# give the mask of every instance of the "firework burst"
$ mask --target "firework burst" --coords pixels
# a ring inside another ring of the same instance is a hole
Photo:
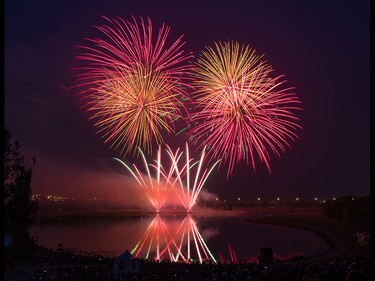
[[[219,158],[223,159],[219,166],[228,163],[227,178],[232,172],[235,164],[245,159],[247,164],[251,163],[255,172],[255,154],[259,156],[260,161],[264,163],[271,174],[269,162],[270,158],[270,151],[279,156],[284,151],[286,146],[290,146],[289,141],[298,138],[296,130],[302,128],[298,123],[299,119],[293,115],[292,111],[301,109],[299,106],[300,102],[292,88],[284,88],[283,84],[287,81],[282,80],[282,76],[271,78],[272,67],[267,64],[248,46],[241,46],[238,42],[215,43],[215,48],[207,47],[198,58],[194,72],[194,85],[196,90],[192,96],[196,103],[196,110],[191,119],[191,142],[198,143],[198,148],[207,146],[210,160]]]
[[[167,41],[170,28],[163,24],[154,39],[151,20],[147,18],[147,24],[141,17],[140,24],[133,17],[133,22],[126,21],[120,18],[118,20],[105,18],[110,24],[96,27],[104,37],[87,39],[89,46],[79,46],[82,52],[76,59],[83,61],[84,66],[78,68],[77,81],[75,87],[80,89],[79,93],[85,101],[85,107],[99,133],[113,147],[121,147],[121,153],[125,155],[131,152],[136,153],[136,147],[140,147],[150,153],[152,152],[153,143],[160,144],[164,142],[163,134],[175,133],[175,121],[187,116],[187,111],[183,102],[189,97],[185,89],[189,87],[187,75],[192,66],[187,60],[193,56],[190,54],[184,55],[182,36],[167,46]]]

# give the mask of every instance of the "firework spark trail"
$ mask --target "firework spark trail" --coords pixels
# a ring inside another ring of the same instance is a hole
[[[180,238],[180,246],[179,253],[187,252],[186,260],[188,261],[192,259],[191,250],[191,243],[193,240],[193,246],[195,246],[196,253],[200,262],[203,263],[203,259],[206,260],[211,260],[216,263],[217,263],[215,258],[209,249],[203,238],[200,233],[195,221],[190,214],[187,214],[181,224],[181,226],[176,232],[175,239]],[[183,250],[183,241],[185,241],[186,247],[186,251]],[[193,237],[193,239],[190,238]]]
[[[174,133],[176,120],[184,119],[189,114],[184,103],[189,97],[186,89],[191,88],[188,75],[192,67],[188,59],[192,58],[192,53],[185,54],[182,47],[186,44],[182,40],[183,35],[167,46],[170,28],[163,23],[156,34],[156,38],[153,38],[153,28],[150,18],[146,21],[141,18],[139,24],[133,16],[133,22],[121,19],[109,19],[103,16],[110,24],[95,27],[104,38],[87,38],[88,46],[77,46],[83,51],[76,59],[82,61],[84,65],[74,70],[78,70],[76,85],[72,88],[79,88],[79,93],[86,102],[84,107],[92,120],[99,133],[111,147],[121,147],[121,154],[136,153],[136,148],[140,147],[151,155],[153,143],[160,144],[164,142],[163,133]]]
[[[141,149],[139,149],[142,157],[147,176],[147,177],[140,171],[134,163],[133,164],[134,172],[131,167],[121,160],[117,158],[113,159],[119,162],[129,171],[139,184],[142,188],[150,202],[157,212],[159,212],[163,206],[168,197],[169,188],[168,187],[169,185],[168,180],[164,181],[163,179],[166,177],[163,171],[163,167],[159,164],[151,167],[157,167],[156,172],[156,183],[154,183],[154,178],[151,174],[150,169],[145,156]],[[157,163],[161,163],[161,150],[160,145],[157,156]],[[161,174],[163,177],[161,180]]]
[[[170,191],[174,191],[186,211],[190,212],[196,203],[200,192],[213,169],[218,164],[220,160],[218,160],[212,165],[210,169],[205,169],[202,173],[205,156],[204,148],[201,154],[200,159],[192,164],[191,163],[194,159],[190,158],[188,142],[186,144],[186,163],[182,165],[180,163],[183,153],[179,147],[174,154],[170,147],[166,144],[166,150],[171,160],[169,168],[164,167],[162,163],[161,148],[160,144],[157,154],[156,164],[148,163],[144,154],[140,148],[140,154],[143,160],[145,171],[145,175],[140,171],[134,163],[132,164],[133,168],[118,158],[113,158],[124,166],[133,176],[142,188],[150,202],[158,213],[170,197]],[[156,176],[150,172],[150,168],[154,169]],[[193,179],[189,178],[194,175]],[[196,171],[193,167],[197,167]]]
[[[169,228],[168,228],[163,220],[161,220],[164,227],[167,231],[169,235],[169,242],[166,238],[165,241],[165,246],[163,250],[160,252],[161,257],[164,253],[168,251],[169,257],[174,261],[178,261],[181,259],[178,257],[181,257],[182,261],[186,262],[188,261],[181,251],[181,250],[183,242],[181,239],[180,245],[177,245],[176,238],[177,240],[177,234],[184,224],[184,220],[177,230],[172,236],[170,233]],[[176,255],[175,253],[174,255],[172,250],[171,245],[173,245],[176,252]]]
[[[189,212],[197,202],[198,196],[211,172],[220,161],[221,160],[217,160],[208,171],[206,168],[202,174],[201,173],[202,168],[205,157],[205,148],[203,149],[201,154],[200,159],[191,165],[191,163],[194,159],[189,157],[189,147],[187,142],[186,145],[186,163],[181,167],[179,167],[179,163],[183,152],[179,153],[179,148],[174,155],[169,146],[167,146],[167,151],[172,161],[173,165],[173,170],[176,176],[174,181],[170,183],[172,187],[176,191],[185,209]],[[193,174],[192,170],[196,165],[195,178],[191,180],[190,176]],[[193,185],[191,186],[192,181]],[[179,189],[181,192],[180,194]]]
[[[235,252],[231,247],[232,246],[228,245],[231,259],[231,262],[237,264],[238,262]]]
[[[197,105],[190,121],[191,137],[189,141],[195,144],[198,143],[198,149],[207,146],[208,148],[207,154],[210,161],[219,158],[223,160],[218,166],[228,163],[227,177],[232,174],[235,164],[245,159],[247,164],[251,163],[255,172],[255,160],[256,154],[271,173],[269,162],[270,158],[269,150],[278,156],[285,150],[285,146],[290,146],[288,141],[297,139],[298,137],[295,131],[302,128],[298,123],[299,119],[293,115],[292,110],[302,110],[299,106],[300,102],[292,88],[283,88],[283,76],[271,77],[272,67],[261,61],[262,56],[256,55],[255,50],[251,50],[248,46],[241,46],[236,42],[228,42],[224,43],[215,43],[215,48],[208,47],[197,60],[194,72],[194,85],[196,90],[193,94],[193,98]]]
[[[144,246],[148,244],[147,250],[145,254],[145,258],[149,258],[151,253],[155,253],[154,259],[159,260],[163,259],[167,252],[170,259],[174,260],[173,252],[171,246],[174,245],[174,251],[179,251],[179,248],[174,241],[167,226],[158,213],[148,227],[145,233],[141,239],[136,245],[131,252],[133,254],[138,258],[141,254],[142,250],[144,250]],[[155,251],[153,251],[153,247],[155,247]]]
[[[224,259],[222,257],[221,253],[219,253],[219,257],[221,261],[222,264],[224,264]]]
[[[182,221],[175,232],[173,228],[169,227],[158,213],[151,222],[142,238],[136,245],[131,252],[133,254],[139,258],[146,249],[145,258],[150,258],[158,260],[162,260],[166,258],[175,261],[189,262],[191,259],[195,259],[196,257],[192,255],[191,247],[195,249],[194,253],[201,264],[205,260],[211,260],[216,263],[217,262],[204,240],[199,231],[195,221],[188,213]],[[155,255],[150,257],[153,253]],[[144,249],[147,245],[148,247]]]
[[[189,216],[189,220],[193,227],[192,228],[193,231],[192,232],[194,236],[194,241],[198,240],[206,259],[208,260],[211,258],[216,264],[217,262],[213,255],[206,244],[197,227],[195,222],[192,217]],[[195,242],[196,246],[197,252],[200,253],[198,244],[196,243]],[[202,264],[203,260],[201,258],[200,261]],[[202,255],[199,255],[200,257],[200,259]]]
[[[203,256],[205,260],[212,260],[216,263],[217,262],[215,258],[209,249],[203,238],[199,232],[197,225],[193,218],[188,214],[184,219],[173,237],[171,242],[167,244],[166,248],[162,251],[165,252],[167,248],[169,252],[170,250],[169,245],[173,243],[175,247],[177,243],[176,244],[175,240],[180,240],[179,247],[177,250],[177,255],[173,255],[175,261],[178,261],[180,256],[183,261],[188,261],[192,259],[191,250],[191,241],[195,243],[192,245],[195,246],[196,253],[201,264],[203,261]],[[183,251],[183,245],[186,244],[187,251]],[[186,258],[183,253],[187,253]],[[191,236],[194,238],[191,240]]]
[[[131,254],[133,254],[138,257],[140,253],[141,249],[143,249],[144,246],[146,241],[147,241],[152,229],[153,229],[153,225],[155,224],[156,216],[151,222],[142,238],[141,239],[135,246],[131,251]],[[152,238],[149,245],[150,245],[145,257],[147,259],[148,259],[152,242]]]

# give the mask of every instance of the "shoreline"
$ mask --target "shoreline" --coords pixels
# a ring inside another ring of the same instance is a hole
[[[326,241],[331,247],[326,252],[312,257],[305,257],[298,259],[281,260],[276,258],[275,267],[268,267],[278,269],[280,279],[274,280],[293,280],[297,275],[295,269],[303,269],[307,276],[314,270],[318,270],[322,266],[329,271],[331,270],[344,276],[352,271],[351,265],[355,263],[357,268],[369,276],[370,246],[359,246],[353,238],[353,231],[358,231],[357,227],[323,216],[320,208],[295,208],[291,209],[278,207],[274,208],[244,208],[229,210],[193,212],[192,215],[240,216],[244,221],[266,224],[274,224],[303,229],[313,232]],[[29,280],[33,279],[44,280],[54,279],[59,280],[76,280],[85,276],[89,280],[119,280],[117,275],[113,274],[113,257],[88,254],[75,254],[70,251],[57,251],[37,246],[35,260],[27,261],[8,260],[5,269],[5,280]],[[244,260],[239,261],[238,265],[234,265],[228,261],[223,264],[201,266],[195,263],[170,263],[166,261],[159,263],[149,262],[141,260],[143,268],[139,276],[152,276],[151,280],[167,280],[161,272],[165,272],[166,266],[170,269],[175,270],[175,275],[184,278],[187,269],[192,273],[201,272],[210,268],[209,274],[213,272],[224,274],[235,266],[239,269],[245,266],[250,274],[259,275],[267,271],[267,267],[260,267],[252,261]],[[80,217],[125,216],[154,215],[156,212],[141,212],[134,210],[84,210],[86,211],[76,210],[67,212],[63,211],[43,212],[37,219],[42,221],[51,219],[55,220],[61,216],[74,219]],[[187,212],[178,212],[185,216]],[[286,275],[293,279],[285,279]],[[159,270],[157,276],[155,270]]]
[[[313,232],[326,242],[330,248],[324,253],[309,257],[303,257],[303,259],[297,261],[289,260],[282,260],[281,263],[291,263],[321,261],[323,259],[348,258],[364,257],[366,258],[370,256],[370,246],[358,245],[353,235],[358,232],[365,231],[359,227],[345,223],[332,218],[324,217],[322,211],[322,207],[302,207],[298,208],[276,207],[251,207],[249,208],[234,208],[231,210],[214,210],[210,208],[196,208],[193,212],[187,213],[185,210],[167,209],[157,213],[151,209],[98,209],[54,210],[44,211],[37,216],[36,222],[38,222],[64,218],[105,217],[109,216],[113,217],[130,216],[149,216],[159,214],[164,216],[173,215],[179,215],[183,216],[189,214],[193,216],[241,216],[246,221],[254,223],[273,224],[297,228]]]
[[[356,233],[364,230],[357,226],[353,225],[331,218],[323,216],[322,212],[305,212],[302,210],[297,210],[290,212],[284,212],[267,214],[255,217],[253,216],[246,219],[246,221],[254,223],[271,224],[297,228],[313,232],[326,242],[330,247],[326,252],[294,262],[311,262],[329,259],[350,259],[359,257],[366,258],[370,258],[370,245],[359,245],[353,236]]]

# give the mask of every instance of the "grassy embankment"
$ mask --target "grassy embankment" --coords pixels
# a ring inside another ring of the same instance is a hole
[[[364,257],[369,257],[370,253],[370,245],[359,245],[353,236],[356,232],[369,231],[363,228],[340,221],[336,219],[323,216],[321,208],[300,208],[296,209],[280,208],[264,208],[257,211],[263,215],[254,215],[254,212],[250,213],[247,221],[252,222],[272,224],[282,225],[292,227],[309,230],[315,233],[327,242],[330,246],[328,252],[316,257],[317,259],[322,258],[354,258],[359,256]]]

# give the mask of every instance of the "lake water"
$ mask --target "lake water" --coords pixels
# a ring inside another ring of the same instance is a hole
[[[288,227],[247,222],[243,216],[208,216],[189,214],[191,215],[156,215],[72,218],[55,219],[47,222],[39,222],[30,229],[31,236],[37,238],[40,245],[53,249],[57,249],[58,244],[63,244],[65,248],[80,252],[90,252],[96,254],[103,254],[107,256],[117,256],[128,250],[141,258],[152,258],[176,260],[182,261],[189,258],[199,260],[213,259],[217,261],[221,259],[228,260],[247,260],[256,258],[260,252],[260,248],[267,247],[272,247],[276,257],[282,260],[296,256],[308,257],[323,253],[329,248],[328,244],[314,233],[304,230]]]

